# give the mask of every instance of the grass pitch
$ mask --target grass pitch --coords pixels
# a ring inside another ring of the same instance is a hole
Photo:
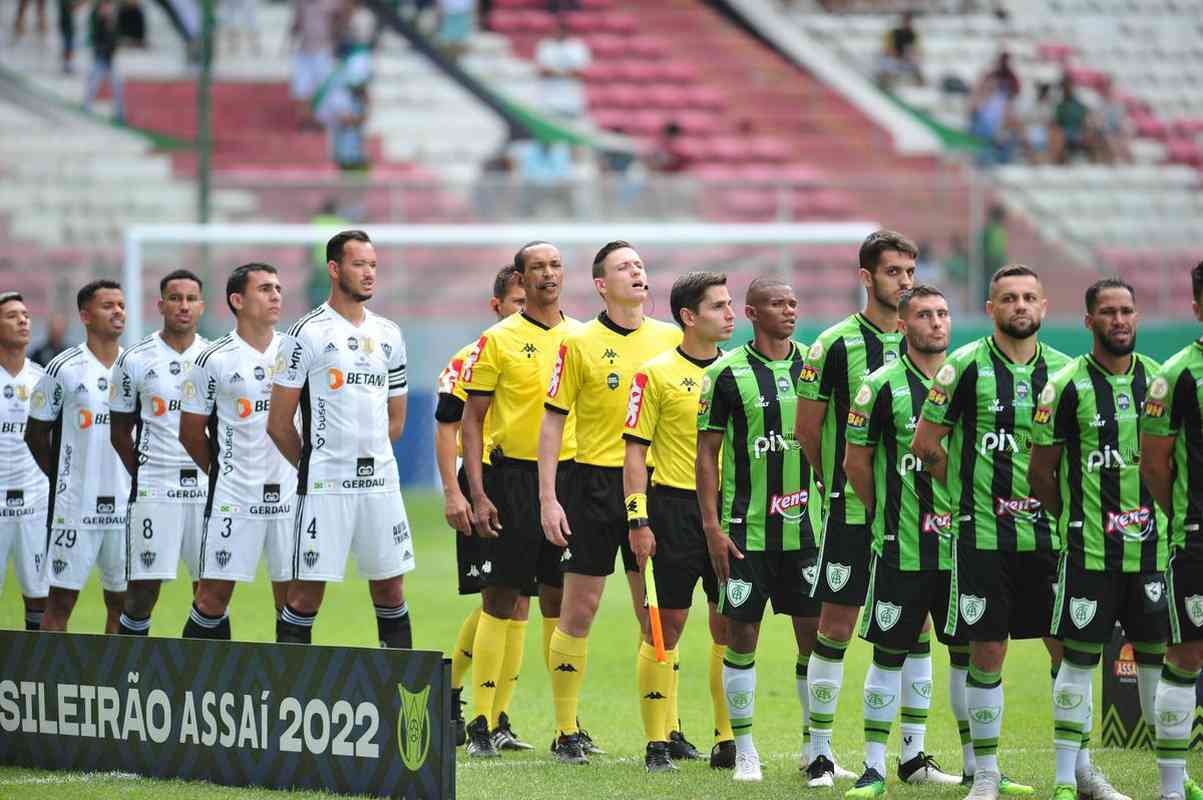
[[[729,796],[737,792],[741,798],[793,798],[809,793],[798,771],[801,713],[794,686],[795,648],[791,629],[782,617],[766,619],[760,638],[755,736],[765,767],[763,784],[734,786],[728,772],[711,771],[704,762],[683,764],[675,775],[647,776],[642,764],[644,746],[635,686],[635,661],[638,639],[626,582],[620,574],[610,580],[591,638],[588,673],[581,701],[581,721],[609,755],[596,757],[587,767],[564,767],[552,762],[547,750],[553,731],[549,684],[541,659],[540,623],[536,609],[528,626],[524,670],[509,713],[515,728],[536,750],[487,763],[458,760],[457,796],[471,800],[616,797],[656,800]],[[406,497],[416,541],[418,569],[406,578],[406,594],[413,618],[416,647],[448,651],[475,598],[457,597],[453,535],[442,520],[440,494],[411,492]],[[1004,769],[1014,779],[1037,786],[1038,798],[1052,795],[1053,756],[1048,658],[1039,642],[1013,643],[1005,670],[1006,709],[1000,758]],[[59,800],[70,796],[158,800],[236,798],[327,798],[333,795],[309,792],[288,793],[156,780],[118,773],[78,774],[0,767],[0,797],[4,800]],[[680,708],[687,736],[704,752],[712,745],[704,597],[698,589],[692,618],[681,644]],[[357,578],[330,586],[313,636],[317,644],[376,646],[376,627],[365,582]],[[864,641],[850,646],[834,741],[837,759],[858,773],[861,761],[861,687],[871,651]],[[960,744],[947,701],[947,652],[938,644],[933,651],[936,692],[928,728],[927,748],[950,773],[961,768]],[[1160,794],[1152,752],[1095,750],[1095,759],[1117,787],[1137,800],[1153,800]],[[230,613],[234,637],[250,641],[274,641],[271,589],[263,574],[255,584],[238,587]],[[151,635],[179,636],[191,604],[186,580],[165,585],[155,616]],[[96,579],[84,591],[72,619],[71,630],[93,633],[102,629],[104,614]],[[19,586],[10,570],[0,602],[0,628],[23,628]],[[891,774],[888,793],[895,798],[962,798],[966,790],[906,787]],[[1189,766],[1194,774],[1203,773],[1203,756],[1191,754]],[[816,797],[839,797],[850,784],[837,784],[836,792],[814,791]],[[898,750],[896,726],[890,749],[891,768]]]

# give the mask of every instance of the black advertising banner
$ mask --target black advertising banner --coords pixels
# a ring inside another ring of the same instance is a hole
[[[127,771],[154,777],[202,780],[224,785],[314,789],[400,798],[454,798],[454,750],[450,721],[449,664],[437,652],[205,641],[199,640],[0,631],[0,764],[77,771]]]
[[[1124,639],[1121,628],[1116,626],[1111,641],[1104,647],[1103,660],[1101,731],[1100,744],[1105,747],[1153,749],[1155,732],[1143,721],[1137,684],[1137,668],[1131,644]],[[1197,749],[1203,742],[1203,681],[1196,688],[1196,710],[1190,738],[1190,748]]]

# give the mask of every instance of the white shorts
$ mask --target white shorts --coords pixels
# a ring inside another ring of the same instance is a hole
[[[43,598],[48,595],[48,579],[41,569],[46,543],[45,510],[40,514],[30,514],[23,517],[0,520],[0,593],[2,593],[7,570],[8,559],[11,554],[15,571],[24,597]]]
[[[100,569],[102,587],[109,592],[122,592],[126,591],[125,528],[97,529],[51,528],[49,544],[43,565],[43,571],[49,578],[49,587],[80,591],[84,586],[94,565]]]
[[[192,580],[197,580],[201,532],[204,514],[204,505],[200,503],[177,503],[140,499],[128,506],[126,536],[127,580],[173,580],[177,577],[178,563],[183,560]]]
[[[291,96],[294,100],[303,101],[309,101],[325,81],[334,68],[333,56],[325,52],[317,53],[296,53],[293,57],[293,73],[291,81]]]
[[[261,556],[266,555],[269,577],[272,582],[289,581],[292,576],[293,530],[294,520],[288,517],[268,519],[228,516],[212,516],[206,522],[201,542],[200,557],[200,579],[245,582],[254,582]]]
[[[380,580],[405,574],[414,568],[413,541],[402,497],[398,489],[391,492],[363,494],[299,495],[293,544],[292,577],[297,580],[341,582],[344,578],[348,554],[353,550],[360,575],[369,580]]]

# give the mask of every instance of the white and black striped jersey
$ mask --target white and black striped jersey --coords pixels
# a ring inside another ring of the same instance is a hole
[[[115,390],[111,400],[111,411],[138,415],[136,435],[137,469],[132,477],[130,501],[137,499],[177,502],[200,503],[206,500],[206,486],[195,463],[178,440],[181,389],[195,361],[210,343],[198,336],[182,354],[166,344],[159,333],[154,333],[124,351],[114,365],[112,377]]]
[[[0,521],[37,514],[45,514],[49,488],[46,477],[38,467],[24,440],[24,436],[31,397],[44,372],[43,367],[27,359],[20,370],[15,376],[0,368],[0,498],[4,499],[0,511]]]
[[[303,451],[299,473],[299,494],[333,493],[338,494],[389,491],[399,484],[395,460],[389,436],[388,400],[407,393],[406,350],[399,326],[369,311],[361,325],[357,327],[326,304],[322,304],[301,318],[290,329],[281,348],[275,382],[281,386],[302,389],[301,402]]]

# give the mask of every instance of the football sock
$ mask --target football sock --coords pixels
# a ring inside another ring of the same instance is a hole
[[[679,677],[679,649],[675,648],[666,652],[669,659],[667,663],[671,664],[671,680],[666,717],[666,725],[665,730],[666,734],[680,731],[680,721],[678,699]]]
[[[1157,691],[1163,664],[1166,647],[1164,643],[1133,643],[1134,657],[1137,668],[1137,683],[1143,720],[1152,729],[1155,725],[1155,715],[1154,711]]]
[[[821,755],[834,760],[831,748],[832,729],[843,677],[843,660],[848,643],[829,639],[820,633],[808,664],[808,685],[810,696],[809,726],[811,738],[811,758]]]
[[[654,646],[645,642],[640,645],[637,660],[637,680],[640,712],[648,742],[657,742],[668,741],[669,694],[673,680],[671,659],[663,663],[657,661]]]
[[[931,632],[922,632],[906,657],[901,674],[901,760],[904,764],[924,751],[927,721],[931,703],[932,683]]]
[[[873,659],[865,678],[863,701],[864,749],[866,766],[877,770],[883,777],[886,773],[886,749],[894,716],[898,713],[900,696],[903,690],[903,663],[908,655],[903,651],[892,651],[878,646],[874,648]]]
[[[472,653],[478,621],[482,612],[481,608],[477,607],[466,618],[461,626],[451,660],[451,684],[453,689],[462,689],[465,675],[471,667],[472,661]]]
[[[213,640],[229,640],[229,626],[228,617],[225,613],[219,617],[210,617],[201,612],[194,603],[182,634],[184,638],[208,639]]]
[[[963,774],[973,775],[976,769],[976,759],[974,754],[969,724],[968,709],[966,697],[966,683],[968,675],[969,649],[967,645],[952,645],[948,647],[950,660],[949,675],[949,703],[958,726],[963,755]]]
[[[1059,785],[1076,786],[1076,773],[1078,766],[1078,756],[1082,745],[1083,731],[1087,727],[1091,711],[1090,694],[1092,690],[1093,669],[1074,663],[1067,658],[1061,662],[1053,693],[1054,738],[1056,769],[1055,782]]]
[[[1185,797],[1185,777],[1186,755],[1190,744],[1191,730],[1195,714],[1196,686],[1200,672],[1183,670],[1167,660],[1163,667],[1155,702],[1156,736],[1156,748],[1162,795]]]
[[[374,606],[377,623],[380,646],[384,648],[401,649],[412,649],[412,635],[411,620],[406,603],[404,601],[398,606],[392,607],[378,605]]]
[[[310,644],[312,640],[312,630],[317,614],[303,614],[298,612],[286,603],[277,622],[277,643],[295,643]]]
[[[551,666],[550,679],[557,730],[563,734],[574,734],[578,732],[577,713],[581,688],[583,684],[587,661],[588,639],[571,636],[557,627],[552,634],[549,647],[549,662]]]
[[[709,667],[709,685],[714,717],[714,738],[716,742],[733,740],[734,736],[727,707],[723,682],[723,661],[727,646],[720,644],[712,643],[710,652]]]
[[[25,631],[40,631],[42,621],[44,612],[41,610],[27,610],[25,613]]]
[[[482,716],[491,721],[497,686],[501,678],[503,661],[505,653],[509,620],[492,616],[483,610],[478,621],[476,634],[473,644],[473,679],[474,683],[472,720]]]
[[[1001,673],[981,670],[971,663],[968,674],[966,692],[970,728],[977,770],[998,773],[997,752],[1003,715],[1004,698],[1001,683]]]
[[[755,653],[738,653],[728,647],[725,653],[723,665],[723,687],[737,751],[742,754],[751,754],[756,752],[752,734],[756,684]]]
[[[500,714],[507,711],[518,682],[524,654],[525,636],[528,621],[510,619],[506,633],[504,655],[490,719],[490,730],[494,730],[498,725]]]
[[[140,618],[131,617],[124,612],[120,615],[118,632],[120,635],[139,636],[148,636],[151,624],[150,617]]]
[[[544,617],[542,621],[542,653],[545,666],[551,672],[552,666],[550,662],[550,646],[551,640],[560,618],[554,617]]]
[[[795,680],[797,694],[802,712],[802,761],[809,765],[811,759],[811,742],[809,726],[809,705],[808,672],[809,654],[798,653],[795,669]]]

